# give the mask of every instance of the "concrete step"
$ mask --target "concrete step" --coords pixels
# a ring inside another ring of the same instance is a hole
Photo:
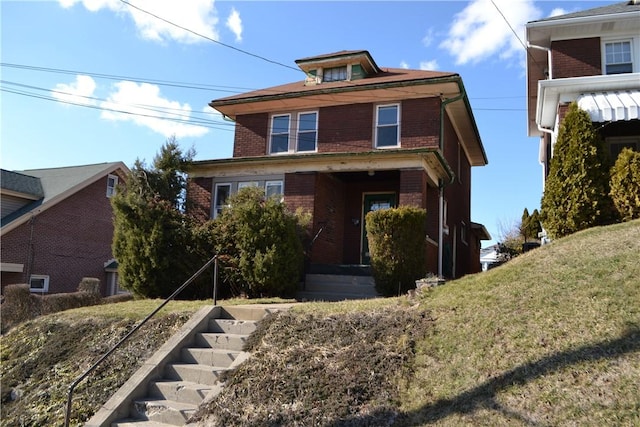
[[[155,421],[143,420],[137,420],[131,419],[129,420],[122,420],[115,422],[111,423],[111,427],[171,427],[174,425],[159,422]]]
[[[307,274],[305,277],[305,287],[308,289],[316,286],[325,287],[323,286],[333,285],[338,286],[369,287],[367,286],[375,287],[375,282],[372,276],[341,275],[327,274]]]
[[[191,382],[212,386],[217,382],[219,377],[222,372],[228,370],[228,368],[220,367],[207,366],[196,364],[173,363],[166,365],[164,377],[165,379]]]
[[[247,306],[224,306],[220,318],[240,320],[249,320],[258,321],[265,317],[265,315],[273,311],[278,311],[278,308],[274,306],[267,308],[263,306],[253,305]]]
[[[243,335],[248,335],[254,332],[257,327],[257,321],[253,320],[222,319],[210,319],[208,327],[208,332],[215,333],[225,333]]]
[[[148,391],[150,397],[176,401],[198,405],[202,402],[207,395],[213,388],[212,386],[183,381],[165,380],[159,380],[150,383]]]
[[[199,348],[190,347],[181,349],[181,362],[188,363],[200,364],[209,366],[228,367],[230,366],[240,353],[240,351],[229,350],[225,349],[205,348]]]
[[[235,334],[212,333],[206,332],[208,333],[197,333],[195,337],[196,346],[205,348],[208,347],[218,349],[222,349],[238,351],[242,351],[247,339],[247,335]]]
[[[335,302],[347,300],[369,299],[381,297],[378,295],[369,295],[346,293],[336,293],[314,292],[308,292],[300,291],[296,293],[296,299],[299,301],[320,301]]]
[[[183,426],[189,417],[194,414],[198,407],[197,405],[175,401],[159,399],[145,399],[133,401],[131,414],[137,419],[154,421],[176,426]]]

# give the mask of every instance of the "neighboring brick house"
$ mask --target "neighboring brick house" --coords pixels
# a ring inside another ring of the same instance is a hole
[[[226,204],[227,197],[244,186],[261,186],[267,195],[280,194],[291,211],[301,207],[312,214],[312,235],[318,235],[311,249],[311,262],[315,264],[344,265],[369,264],[369,256],[364,221],[367,211],[401,205],[414,206],[427,209],[427,270],[449,278],[479,271],[480,239],[490,239],[484,226],[471,222],[471,167],[487,165],[487,159],[461,77],[455,73],[378,67],[368,51],[342,51],[336,53],[300,59],[295,62],[303,72],[300,81],[215,100],[208,104],[236,123],[233,158],[195,162],[190,174],[189,197],[199,215],[215,217]]]
[[[76,291],[83,277],[94,277],[100,279],[102,295],[111,295],[118,292],[117,277],[111,247],[113,236],[113,217],[110,199],[118,183],[125,179],[129,170],[122,162],[22,171],[2,170],[0,195],[2,207],[1,238],[1,285],[29,283],[32,291],[45,294]]]
[[[525,27],[528,46],[527,67],[528,136],[540,136],[539,159],[543,167],[543,175],[546,179],[560,124],[570,103],[575,100],[579,107],[588,112],[607,145],[614,160],[624,147],[630,147],[640,152],[640,2],[636,0],[619,3],[531,22]]]

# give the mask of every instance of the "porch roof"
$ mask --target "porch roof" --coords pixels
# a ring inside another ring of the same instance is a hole
[[[455,176],[454,172],[437,148],[421,148],[417,149],[394,149],[359,152],[331,153],[292,154],[195,161],[189,174],[192,178],[213,176],[218,177],[251,176],[303,172],[343,172],[409,169],[413,168],[425,170],[432,184],[436,185],[441,178],[446,182],[452,181]]]
[[[608,92],[597,92],[584,94],[578,97],[577,102],[580,108],[588,112],[593,122],[603,122],[640,119],[640,90],[628,90],[630,91]]]

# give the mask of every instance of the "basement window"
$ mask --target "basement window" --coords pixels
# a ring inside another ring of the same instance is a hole
[[[41,275],[33,274],[30,278],[30,291],[36,293],[47,293],[49,284],[49,275]]]

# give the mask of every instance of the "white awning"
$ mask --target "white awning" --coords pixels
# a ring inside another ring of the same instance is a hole
[[[605,92],[587,93],[580,95],[577,99],[578,106],[583,110],[588,112],[593,122],[604,122],[628,120],[636,120],[640,119],[640,90],[626,90],[628,91]]]

